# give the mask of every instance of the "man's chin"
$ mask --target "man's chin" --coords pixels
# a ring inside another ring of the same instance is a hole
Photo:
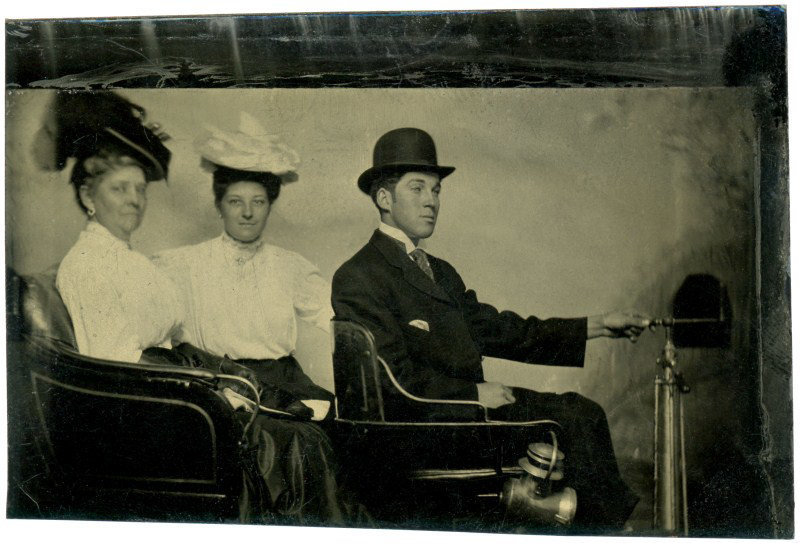
[[[431,237],[434,232],[434,227],[429,228],[431,229],[426,229],[418,233],[417,238],[420,239],[425,239]]]

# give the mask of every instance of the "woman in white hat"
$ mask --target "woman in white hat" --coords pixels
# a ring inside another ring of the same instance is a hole
[[[332,415],[333,394],[312,382],[294,358],[298,317],[327,332],[332,314],[329,285],[314,266],[300,255],[265,242],[263,234],[271,208],[283,184],[296,180],[297,153],[266,132],[251,116],[243,113],[239,132],[214,131],[196,142],[206,170],[212,170],[215,205],[224,226],[221,235],[198,244],[165,251],[152,258],[178,284],[187,313],[180,335],[185,344],[178,348],[185,353],[202,358],[205,352],[230,359],[256,373],[263,406],[293,413],[300,420],[290,421],[260,417],[254,431],[257,439],[274,442],[274,457],[261,462],[262,477],[279,512],[301,522],[332,522],[344,518],[346,508],[337,494],[331,443],[319,426],[306,421],[327,419]],[[188,344],[203,350],[190,354]]]

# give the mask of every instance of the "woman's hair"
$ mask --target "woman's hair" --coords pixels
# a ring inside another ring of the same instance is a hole
[[[81,199],[80,190],[83,185],[88,186],[90,193],[94,190],[105,175],[120,168],[128,166],[136,166],[144,170],[143,165],[137,160],[128,155],[122,147],[110,144],[98,146],[92,154],[79,158],[72,170],[70,181],[74,188],[77,201],[84,213],[89,212]]]
[[[239,182],[253,182],[262,185],[265,189],[269,203],[272,204],[278,197],[280,193],[281,183],[281,178],[276,175],[269,172],[252,172],[230,168],[218,165],[213,173],[213,190],[216,204],[219,205],[225,194],[229,186]]]

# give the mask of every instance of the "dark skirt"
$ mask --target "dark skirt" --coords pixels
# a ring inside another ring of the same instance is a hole
[[[331,402],[327,418],[332,417],[334,412],[334,395],[325,389],[315,384],[304,372],[297,361],[292,355],[278,359],[262,360],[240,359],[234,362],[252,371],[255,375],[261,388],[261,405],[275,409],[288,410],[296,414],[305,412],[300,400],[323,400]],[[311,415],[310,409],[305,408],[308,419]]]
[[[333,394],[312,382],[292,356],[274,360],[246,360],[236,361],[213,355],[188,344],[183,344],[174,349],[150,348],[143,353],[148,362],[165,363],[191,367],[202,367],[216,372],[234,374],[252,379],[253,374],[258,382],[262,405],[299,414],[300,420],[258,414],[248,432],[248,447],[244,455],[244,473],[245,487],[240,506],[240,519],[247,522],[310,525],[357,525],[369,522],[369,518],[362,506],[339,486],[337,461],[330,439],[317,423],[301,419],[311,417],[311,411],[299,402],[305,398],[331,401],[330,417],[333,411]],[[243,427],[251,420],[251,413],[238,412],[237,417]],[[253,396],[243,389],[242,394],[248,397]]]
[[[246,454],[246,499],[241,500],[242,515],[248,522],[316,526],[349,526],[368,525],[370,521],[365,510],[350,493],[341,488],[337,480],[339,471],[330,439],[316,423],[280,419],[259,415],[249,432],[248,439],[250,446]],[[240,420],[245,424],[249,419],[249,414],[241,413]]]

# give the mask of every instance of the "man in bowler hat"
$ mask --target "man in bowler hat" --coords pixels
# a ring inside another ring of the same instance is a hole
[[[525,420],[550,419],[561,423],[560,440],[567,455],[569,484],[578,491],[577,525],[588,527],[620,528],[638,500],[621,478],[616,464],[606,415],[599,405],[575,393],[559,394],[545,393],[484,381],[481,357],[488,356],[535,364],[583,367],[586,340],[599,337],[629,338],[633,342],[650,323],[645,317],[619,312],[582,318],[542,320],[532,316],[525,318],[478,301],[475,291],[468,290],[456,270],[446,261],[427,254],[416,245],[433,234],[440,205],[439,194],[442,180],[453,172],[455,168],[438,164],[434,142],[425,131],[415,128],[400,128],[384,134],[374,146],[373,165],[358,178],[359,189],[370,196],[380,213],[380,225],[367,244],[339,268],[334,276],[332,300],[336,316],[364,324],[374,335],[378,354],[386,361],[400,384],[411,393],[425,398],[475,400],[487,407],[492,420]],[[433,420],[454,417],[454,410],[423,404],[414,411],[387,381],[382,384],[386,415],[388,420]]]

